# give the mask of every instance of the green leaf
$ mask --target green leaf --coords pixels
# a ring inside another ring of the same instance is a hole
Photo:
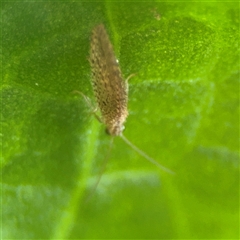
[[[44,2],[4,2],[1,9],[2,21],[2,72],[1,97],[2,101],[1,116],[2,156],[1,161],[2,175],[1,182],[2,204],[1,212],[2,226],[2,239],[86,239],[107,238],[178,239],[238,239],[239,235],[239,50],[239,4],[235,2],[111,2]],[[91,70],[88,61],[91,30],[99,23],[103,23],[108,32],[125,78],[133,73],[137,74],[129,82],[129,113],[124,134],[129,140],[161,164],[174,171],[175,175],[168,174],[147,161],[132,149],[120,138],[115,138],[110,152],[110,137],[105,134],[104,127],[94,117],[82,96],[72,92],[77,90],[94,100],[90,82]],[[104,161],[110,158],[97,189],[92,192],[100,174]]]

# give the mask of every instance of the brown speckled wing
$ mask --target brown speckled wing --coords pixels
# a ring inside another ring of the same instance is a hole
[[[125,121],[128,114],[127,110],[128,92],[128,86],[127,82],[122,79],[121,72],[119,65],[115,56],[113,50],[112,46],[106,31],[102,24],[95,27],[92,32],[91,42],[90,57],[90,61],[92,72],[92,84],[96,100],[97,100],[98,106],[101,112],[103,122],[106,126],[108,131],[111,135],[119,135],[122,130],[124,121]]]

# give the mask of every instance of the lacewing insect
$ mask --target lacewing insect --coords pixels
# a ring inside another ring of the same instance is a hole
[[[169,173],[173,174],[173,172],[160,164],[144,152],[138,148],[125,137],[122,132],[124,128],[124,124],[128,115],[127,105],[128,101],[128,79],[133,75],[131,75],[125,80],[123,80],[120,68],[117,60],[114,54],[113,48],[103,24],[100,24],[93,29],[91,38],[90,55],[89,61],[91,66],[92,76],[91,82],[97,103],[97,107],[101,113],[101,117],[97,116],[95,111],[95,115],[106,127],[106,132],[113,137],[115,136],[119,136],[132,148],[139,154],[159,168]],[[90,100],[86,96],[82,94],[86,101],[91,106]]]

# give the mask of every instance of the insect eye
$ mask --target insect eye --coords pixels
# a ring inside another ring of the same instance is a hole
[[[111,135],[107,127],[105,130],[105,132],[106,134]]]

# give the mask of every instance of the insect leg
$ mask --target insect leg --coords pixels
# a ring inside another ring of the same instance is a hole
[[[95,105],[94,107],[93,105],[89,97],[88,97],[81,92],[76,90],[74,90],[73,93],[76,93],[82,95],[82,96],[84,99],[86,103],[91,110],[91,113],[94,114],[94,115],[99,122],[102,123],[101,117],[98,115],[97,114],[98,109]]]
[[[127,81],[131,78],[137,75],[134,73],[132,74],[130,74],[125,81]]]

